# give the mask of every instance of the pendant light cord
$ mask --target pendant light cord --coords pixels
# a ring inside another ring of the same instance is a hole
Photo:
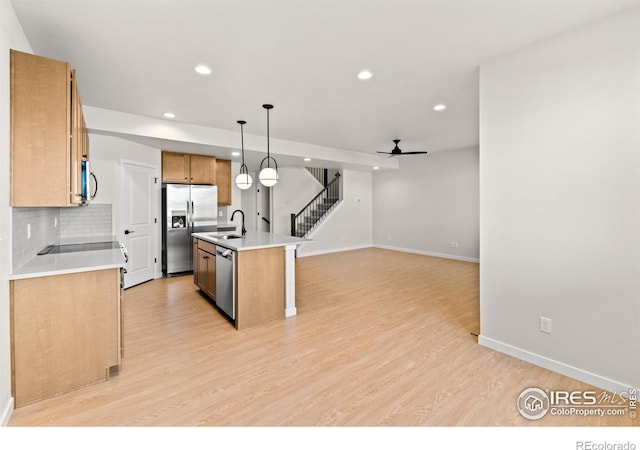
[[[270,159],[271,161],[270,152],[270,129],[269,116],[269,112],[273,107],[273,105],[269,104],[265,104],[261,105],[267,110],[267,163],[267,167],[270,167]],[[276,171],[277,169],[277,162],[276,164]]]
[[[271,108],[267,108],[267,147],[268,157],[267,161],[268,163],[268,167],[270,167],[270,148],[269,141],[270,143],[269,130],[270,129],[269,122],[269,109]]]
[[[243,128],[243,125],[246,124],[246,121],[240,120],[236,122],[241,125],[241,140],[242,158],[242,162],[240,170],[240,173],[248,173],[248,170],[245,163],[244,152]]]

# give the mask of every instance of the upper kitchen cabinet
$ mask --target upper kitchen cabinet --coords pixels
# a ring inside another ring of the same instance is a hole
[[[210,156],[164,151],[162,153],[162,183],[169,183],[194,184],[203,184],[216,185],[216,162],[215,157]]]
[[[77,86],[76,74],[69,63],[22,52],[11,50],[11,102],[11,206],[47,207],[76,206],[83,203],[82,174],[83,161],[89,162],[88,136]]]
[[[218,206],[230,206],[232,202],[231,193],[231,160],[216,159],[216,182],[218,189]]]

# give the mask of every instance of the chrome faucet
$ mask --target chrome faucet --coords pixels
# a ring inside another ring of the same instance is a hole
[[[243,236],[246,235],[245,222],[245,216],[243,211],[241,210],[235,210],[233,212],[230,220],[234,221],[233,220],[236,213],[237,212],[239,212],[242,216],[242,227],[241,231]]]

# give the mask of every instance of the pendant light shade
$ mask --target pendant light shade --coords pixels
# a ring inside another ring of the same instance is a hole
[[[242,159],[242,162],[239,175],[236,177],[235,181],[236,185],[239,189],[244,190],[249,189],[252,185],[253,180],[252,179],[248,172],[248,168],[245,164],[244,155],[243,130],[243,125],[246,124],[246,121],[240,120],[236,123],[240,124],[241,130]]]
[[[273,105],[267,104],[262,105],[267,111],[267,156],[261,162],[260,166],[259,179],[260,183],[266,187],[272,187],[277,183],[279,179],[279,175],[277,169],[277,163],[275,159],[270,156],[269,139],[269,110],[273,109]],[[273,161],[275,168],[271,167],[271,161]],[[266,167],[263,167],[265,162],[266,160]]]

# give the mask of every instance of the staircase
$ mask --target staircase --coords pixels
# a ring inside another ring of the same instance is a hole
[[[324,168],[309,167],[305,167],[305,169],[313,175],[320,184],[324,187],[326,187],[328,183],[328,169]]]
[[[291,235],[303,238],[308,236],[331,211],[340,202],[340,193],[339,184],[340,174],[337,172],[335,178],[325,185],[324,189],[319,193],[301,210],[296,214],[291,214]],[[317,169],[313,168],[317,171],[325,171],[323,174],[326,180],[326,169]],[[314,172],[310,170],[313,175],[316,176]]]

